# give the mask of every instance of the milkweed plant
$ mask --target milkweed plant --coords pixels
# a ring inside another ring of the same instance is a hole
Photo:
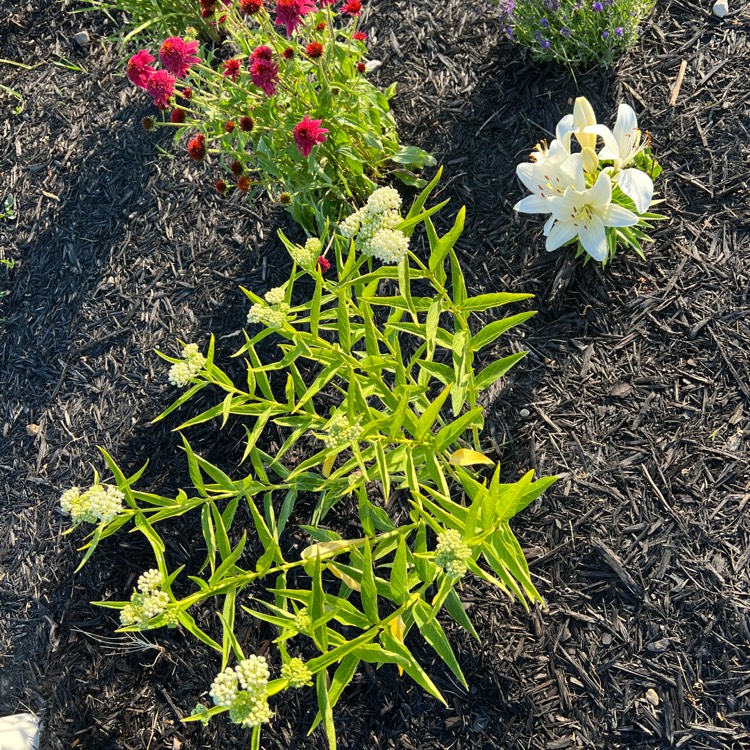
[[[542,142],[535,147],[529,162],[518,165],[516,172],[521,182],[532,194],[519,201],[514,208],[520,212],[550,215],[544,227],[546,249],[551,252],[570,243],[576,246],[576,257],[584,254],[605,265],[614,257],[618,244],[630,247],[643,257],[642,243],[649,240],[647,232],[653,221],[665,218],[649,210],[654,204],[654,181],[662,170],[651,154],[650,139],[641,133],[634,110],[628,104],[620,104],[613,130],[597,122],[593,108],[585,97],[577,97],[573,113],[562,118],[556,128],[556,137],[549,144]],[[576,142],[580,150],[574,151]]]
[[[554,477],[535,479],[530,471],[513,484],[500,482],[500,467],[482,451],[483,410],[478,397],[527,354],[516,351],[477,368],[478,355],[496,344],[500,336],[535,313],[526,310],[482,324],[475,315],[529,299],[529,294],[496,292],[469,297],[455,248],[463,229],[463,208],[449,231],[440,237],[430,217],[445,204],[424,208],[438,175],[403,217],[399,194],[391,188],[376,189],[362,209],[301,246],[279,234],[293,261],[291,279],[261,296],[246,289],[250,304],[245,342],[235,356],[244,360],[247,376],[238,384],[216,363],[213,337],[204,354],[194,345],[183,345],[182,357],[162,356],[172,364],[168,378],[173,387],[185,389],[158,419],[183,407],[198,391],[217,393],[216,404],[180,425],[193,490],[165,496],[135,488],[146,467],[127,478],[107,451],[103,451],[113,482],[105,485],[96,476],[94,490],[66,492],[62,504],[74,523],[95,523],[82,566],[101,540],[130,525],[147,538],[155,556],[155,567],[143,572],[129,600],[99,603],[119,611],[121,631],[182,627],[216,652],[216,677],[187,721],[207,721],[220,714],[251,731],[251,747],[259,748],[261,729],[280,708],[280,694],[287,690],[314,689],[319,710],[311,726],[323,725],[332,748],[337,744],[332,710],[362,664],[394,665],[441,703],[446,701],[407,643],[407,636],[417,632],[465,688],[467,683],[443,625],[448,617],[478,638],[460,598],[462,579],[472,575],[527,605],[541,600],[509,521],[554,482]],[[242,477],[233,478],[194,452],[184,433],[195,425],[216,419],[222,424],[242,419],[246,430]],[[201,569],[181,583],[179,597],[173,585],[184,569],[170,567],[168,549],[157,530],[171,519],[189,514],[199,517],[207,555]],[[275,648],[262,656],[238,635],[238,621],[251,616],[276,629]],[[410,244],[416,226],[423,225],[429,243],[429,256],[421,259]],[[280,355],[262,358],[257,345],[270,338]],[[301,552],[290,538],[292,524],[309,538]],[[277,440],[273,453],[263,449],[265,434]],[[356,512],[356,523],[342,509],[345,499]]]
[[[236,190],[252,198],[262,192],[289,209],[296,220],[312,233],[320,230],[327,219],[340,220],[350,202],[362,203],[387,173],[413,185],[425,186],[415,172],[435,160],[418,147],[401,147],[389,102],[395,94],[395,83],[382,92],[366,76],[378,62],[367,59],[368,34],[358,27],[363,4],[358,0],[277,0],[272,4],[257,0],[218,3],[215,11],[223,36],[222,46],[201,45],[197,39],[170,37],[162,42],[157,56],[143,48],[128,61],[127,74],[132,84],[144,90],[163,113],[161,118],[146,117],[145,127],[171,127],[193,161],[205,163],[205,173],[220,193]]]
[[[506,37],[519,45],[529,49],[533,58],[540,61],[554,61],[573,67],[589,64],[611,67],[617,58],[636,43],[640,24],[649,15],[655,4],[655,0],[496,0],[501,26]]]

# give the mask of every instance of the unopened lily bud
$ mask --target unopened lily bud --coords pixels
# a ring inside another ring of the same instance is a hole
[[[576,137],[583,149],[587,147],[594,148],[596,145],[596,135],[592,133],[583,133],[584,129],[597,124],[596,117],[592,107],[588,100],[584,97],[578,97],[575,101],[573,114],[576,131]]]
[[[598,156],[593,148],[587,146],[582,149],[582,158],[584,171],[589,174],[594,175],[597,173],[599,162]]]

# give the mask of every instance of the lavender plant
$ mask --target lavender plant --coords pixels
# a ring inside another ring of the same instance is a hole
[[[85,562],[99,541],[132,522],[152,546],[157,566],[142,575],[129,601],[100,603],[120,611],[122,630],[181,626],[217,652],[217,673],[209,692],[210,704],[200,703],[187,721],[209,721],[220,713],[252,731],[251,747],[259,749],[261,727],[272,719],[278,695],[289,689],[315,689],[319,710],[312,727],[323,724],[331,747],[336,747],[333,709],[362,663],[395,665],[441,703],[446,700],[406,643],[409,632],[419,633],[464,687],[467,683],[441,621],[447,615],[478,639],[459,597],[461,579],[470,573],[524,603],[541,600],[509,521],[554,482],[554,477],[534,480],[532,471],[511,485],[500,482],[500,468],[482,451],[479,435],[484,419],[476,398],[526,354],[513,353],[475,372],[474,357],[505,332],[534,314],[526,311],[477,328],[472,314],[526,299],[531,295],[499,292],[469,297],[454,247],[463,230],[463,208],[451,230],[440,237],[429,217],[444,204],[423,208],[437,177],[402,218],[398,194],[389,189],[376,191],[365,206],[322,242],[314,237],[302,247],[281,236],[295,264],[289,283],[260,297],[249,291],[251,325],[261,327],[238,352],[247,365],[247,381],[237,385],[216,363],[213,339],[202,361],[194,347],[185,345],[182,358],[165,357],[173,364],[169,380],[191,386],[161,416],[185,405],[197,391],[209,388],[224,394],[216,406],[184,422],[181,431],[211,419],[248,419],[245,458],[253,468],[236,480],[198,455],[182,437],[195,494],[160,495],[135,489],[144,469],[127,478],[107,452],[103,452],[123,503],[120,511],[83,519],[98,523],[87,545]],[[183,569],[170,570],[165,546],[157,528],[172,518],[192,513],[200,515],[207,556],[199,574],[188,576],[195,590],[179,598],[171,586]],[[275,653],[260,657],[237,637],[237,618],[245,613],[276,628]],[[359,534],[344,537],[325,522],[338,502],[352,495],[357,500]],[[287,528],[297,516],[300,496],[317,498],[306,526],[309,545],[299,553],[288,542]],[[429,241],[430,255],[424,262],[408,247],[416,225],[424,224]],[[255,346],[270,335],[277,338],[281,359],[263,363]],[[217,634],[198,624],[192,614],[202,605],[216,611]],[[273,455],[260,448],[265,431],[286,436]],[[318,256],[323,246],[335,264],[336,280],[324,276]],[[237,529],[239,504],[247,505],[253,527]],[[311,456],[293,461],[296,446],[314,446]],[[296,288],[305,279],[315,288],[307,300]],[[248,559],[248,538],[258,541],[258,554]],[[481,465],[494,466],[490,477],[482,477]]]
[[[554,61],[573,67],[595,63],[609,68],[619,56],[635,44],[640,24],[653,9],[656,0],[498,0],[497,4],[504,33],[514,42],[529,49],[535,60]]]

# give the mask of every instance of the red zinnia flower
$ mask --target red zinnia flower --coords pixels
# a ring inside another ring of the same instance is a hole
[[[199,41],[186,42],[182,39],[178,37],[170,37],[163,42],[160,51],[160,57],[163,67],[178,78],[185,78],[191,66],[196,63],[200,62],[200,58],[195,55],[199,47]]]
[[[134,85],[145,90],[148,80],[155,71],[155,69],[149,65],[156,59],[146,50],[141,50],[131,57],[127,66],[127,76]]]
[[[169,72],[165,70],[155,70],[148,79],[146,86],[147,92],[153,97],[155,105],[160,108],[165,108],[169,105],[169,101],[174,92],[175,80],[174,76]]]
[[[227,190],[227,186],[226,182],[222,179],[218,179],[215,184],[216,191],[223,195]]]
[[[358,72],[361,73],[365,73],[366,71],[366,67],[365,63],[359,62],[356,67]]]
[[[324,50],[323,45],[319,42],[312,42],[306,46],[306,52],[309,57],[315,59],[320,58],[323,54]]]
[[[257,59],[261,59],[272,60],[273,55],[273,51],[268,46],[264,45],[259,45],[250,55],[250,60],[254,61]]]
[[[314,146],[322,143],[326,140],[329,130],[321,127],[322,120],[314,120],[309,118],[306,114],[302,121],[297,124],[294,129],[294,139],[300,153],[305,157],[310,155]]]
[[[201,17],[205,19],[210,18],[214,13],[214,8],[212,7],[203,7],[201,10]]]
[[[343,14],[354,16],[360,16],[362,9],[362,5],[361,0],[346,0],[340,11],[342,15]]]
[[[231,133],[234,131],[235,127],[235,122],[230,120],[225,125],[225,130],[227,133]]]
[[[230,169],[235,176],[240,176],[244,171],[242,163],[238,161],[234,161],[231,165]]]
[[[242,116],[239,122],[241,130],[245,132],[251,132],[254,127],[254,119],[249,116]]]
[[[255,85],[262,89],[267,96],[273,96],[276,92],[276,85],[278,81],[278,76],[279,68],[273,60],[260,57],[254,60],[251,65],[250,70],[251,79]]]
[[[302,23],[303,16],[315,10],[315,4],[314,0],[277,0],[276,8],[277,16],[275,22],[278,25],[284,25],[286,28],[287,35],[291,35]]]
[[[242,13],[248,15],[257,13],[261,9],[263,5],[263,0],[239,0],[240,9]]]
[[[294,54],[294,50],[290,47],[288,47],[282,52],[282,56],[286,59],[288,60],[293,58]]]
[[[326,22],[324,21],[320,21],[316,26],[316,30],[321,31],[323,31],[326,27]]]
[[[187,150],[191,158],[196,161],[202,161],[206,156],[205,138],[202,134],[198,134],[188,142]]]
[[[324,257],[320,256],[317,261],[317,267],[321,269],[322,274],[326,274],[330,270],[331,266],[330,262]]]
[[[353,40],[361,41],[363,42],[367,40],[368,36],[366,32],[358,31],[352,35]]]
[[[174,108],[170,114],[170,122],[174,124],[179,124],[185,122],[186,113],[185,110],[178,108]]]
[[[186,87],[182,89],[181,94],[185,99],[191,99],[193,95],[193,91],[191,87]]]
[[[240,75],[241,67],[240,60],[232,58],[223,63],[223,76],[231,79],[236,82]]]
[[[246,176],[238,177],[237,184],[237,188],[242,192],[248,192],[251,186],[250,178]]]

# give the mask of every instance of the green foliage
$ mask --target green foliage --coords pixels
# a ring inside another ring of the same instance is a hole
[[[284,293],[288,310],[281,325],[250,335],[236,356],[243,357],[247,381],[238,386],[217,363],[212,339],[201,370],[190,379],[191,387],[158,418],[165,417],[206,387],[222,394],[216,405],[181,424],[180,431],[210,420],[248,419],[244,476],[235,479],[201,457],[182,436],[194,493],[163,496],[134,489],[144,469],[128,479],[108,453],[103,453],[126,505],[117,517],[98,526],[88,545],[87,557],[99,541],[131,522],[152,546],[158,570],[144,575],[132,602],[106,602],[102,605],[125,611],[128,624],[134,621],[133,609],[160,582],[155,618],[123,629],[180,625],[219,654],[222,667],[245,658],[235,631],[236,616],[243,612],[275,627],[282,677],[269,681],[263,701],[287,689],[314,685],[320,710],[312,725],[322,724],[332,747],[336,747],[333,709],[361,664],[394,665],[441,703],[446,700],[411,651],[411,634],[420,635],[464,687],[467,683],[440,619],[448,616],[477,638],[458,595],[461,576],[467,571],[527,605],[540,599],[509,521],[554,482],[554,477],[534,481],[532,471],[511,485],[501,483],[499,465],[488,478],[472,467],[495,463],[482,452],[478,435],[484,422],[478,396],[524,355],[512,354],[475,373],[476,356],[533,313],[520,313],[483,326],[474,322],[474,314],[530,298],[527,294],[500,293],[469,297],[454,248],[463,228],[463,208],[450,232],[440,237],[424,207],[435,178],[400,225],[402,232],[424,223],[431,251],[424,262],[411,252],[396,266],[373,267],[372,258],[356,255],[355,243],[331,235],[328,250],[335,256],[337,279],[326,279],[317,267],[294,269]],[[188,576],[196,590],[179,599],[171,587],[180,570],[171,572],[157,526],[184,514],[199,516],[207,555],[197,575]],[[290,522],[298,521],[297,502],[302,495],[316,499],[306,531],[311,543],[300,553],[291,554],[287,536]],[[345,538],[323,523],[346,497],[356,499],[358,534]],[[207,633],[190,614],[201,606],[217,611],[219,633]],[[213,707],[199,706],[188,721],[203,721],[227,711],[238,720],[230,699]],[[275,336],[281,358],[264,363],[256,346],[269,336]],[[260,448],[266,430],[284,439],[273,455]],[[252,528],[237,528],[239,504],[247,506]],[[261,728],[250,719],[253,746],[258,746]],[[302,249],[281,237],[294,257]],[[303,664],[298,654],[316,653]],[[247,291],[256,306],[264,301]]]
[[[653,9],[656,0],[544,0],[496,0],[506,35],[516,43],[529,49],[534,59],[541,61],[553,61],[576,67],[594,63],[610,68],[617,58],[636,43],[639,25]]]

